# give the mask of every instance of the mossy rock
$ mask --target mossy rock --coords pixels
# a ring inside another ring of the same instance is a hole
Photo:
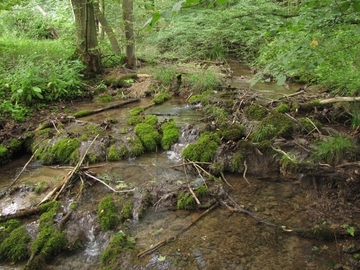
[[[131,117],[127,118],[126,123],[129,125],[135,126],[136,125],[143,122],[144,118],[142,116],[138,115],[133,115],[135,116],[129,116]]]
[[[220,144],[220,139],[217,133],[211,132],[206,132],[202,134],[201,135],[197,142],[193,144],[190,144],[183,150],[182,155],[183,157],[188,159],[192,161],[206,162],[210,162],[213,158],[217,149]]]
[[[266,116],[261,122],[256,130],[251,134],[251,138],[256,142],[260,142],[264,140],[270,140],[276,137],[286,136],[290,136],[295,126],[291,119],[290,119],[284,114],[273,111],[270,115]]]
[[[156,127],[158,123],[158,117],[155,115],[147,115],[144,120],[143,123],[145,123],[153,126]]]
[[[111,145],[108,152],[107,159],[110,161],[118,161],[122,159],[126,156],[128,152],[126,147],[123,145],[120,147],[119,147],[115,145]]]
[[[49,146],[51,142],[51,141],[46,145],[42,148],[40,150],[37,156],[41,160],[43,164],[57,164],[55,163],[65,164],[71,161],[75,162],[74,161],[78,160],[78,156],[74,156],[73,153],[77,151],[80,145],[80,144],[79,140],[75,139],[64,138],[64,139],[57,140],[53,146]]]
[[[290,111],[290,106],[284,103],[282,103],[278,105],[275,109],[276,112],[282,113],[286,113]]]
[[[156,149],[161,140],[161,136],[158,131],[155,127],[147,123],[141,123],[136,125],[134,130],[140,139],[145,149],[151,151]]]
[[[245,110],[245,112],[250,119],[255,120],[261,120],[265,117],[267,113],[267,109],[263,107],[258,104],[254,103],[256,104],[253,104]]]
[[[180,136],[180,130],[176,123],[174,121],[170,120],[169,122],[166,122],[161,125],[161,130],[163,134],[162,137],[161,141],[161,145],[164,150],[168,150],[175,142],[177,142]]]
[[[13,219],[0,224],[1,231],[0,229],[0,261],[4,261],[17,262],[27,259],[30,255],[27,246],[31,239],[26,230],[24,226],[21,225],[20,221]]]
[[[106,269],[119,269],[121,268],[119,264],[121,260],[117,259],[118,255],[124,250],[133,249],[135,245],[135,239],[132,237],[126,234],[122,231],[119,231],[112,237],[110,241],[108,246],[102,253],[100,257],[101,264],[107,267]]]
[[[81,110],[77,112],[75,112],[73,116],[76,118],[80,118],[91,114],[94,112],[91,110]]]
[[[225,141],[234,140],[232,141],[237,141],[246,135],[244,134],[246,127],[241,125],[233,125],[235,126],[228,127],[220,132],[221,134],[221,135]]]
[[[135,116],[140,114],[144,112],[144,108],[140,107],[135,107],[129,111],[129,115],[131,116]]]
[[[133,157],[139,156],[143,154],[145,150],[145,149],[139,137],[135,136],[134,138],[129,140],[128,145],[129,143],[129,155]]]
[[[245,157],[242,151],[237,151],[234,155],[231,160],[231,171],[234,172],[242,172],[244,168],[244,165]]]
[[[153,102],[158,105],[159,104],[161,104],[170,99],[171,99],[171,95],[170,94],[166,92],[163,92],[159,94],[159,95],[152,99],[152,103]]]
[[[100,201],[98,208],[97,218],[98,218],[99,223],[102,230],[110,230],[116,228],[117,226],[120,222],[120,220],[117,214],[117,209],[111,195],[108,195]]]

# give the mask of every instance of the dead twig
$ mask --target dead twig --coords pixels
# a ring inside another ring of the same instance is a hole
[[[249,185],[250,187],[251,185],[246,176],[247,168],[248,168],[246,162],[246,160],[244,160],[244,165],[243,163],[244,167],[243,178],[246,180]]]
[[[233,189],[234,189],[232,185],[229,183],[228,182],[225,177],[222,171],[220,173],[222,178],[226,184],[232,188]]]
[[[28,165],[32,160],[35,156],[38,150],[39,149],[36,149],[33,154],[28,161],[24,166],[20,172],[13,181],[8,187],[7,189],[8,189],[14,185],[12,184],[16,184],[15,183],[19,178],[24,171]]]
[[[201,204],[199,200],[194,192],[191,187],[190,184],[186,168],[185,164],[183,167],[184,167],[184,172],[186,176],[187,184],[189,190],[195,200],[198,205],[200,205]]]

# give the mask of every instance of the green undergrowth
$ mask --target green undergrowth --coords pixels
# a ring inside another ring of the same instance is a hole
[[[22,261],[29,258],[30,254],[28,248],[28,244],[30,243],[31,239],[26,230],[19,220],[12,219],[5,222],[0,223],[0,261],[14,263]]]
[[[330,165],[335,166],[340,164],[346,161],[350,162],[354,160],[359,153],[358,147],[352,138],[346,136],[339,135],[335,136],[326,137],[325,140],[318,142],[317,147],[311,156],[311,159],[316,162],[326,163]]]
[[[106,269],[120,269],[121,267],[121,259],[117,257],[125,250],[133,249],[135,246],[135,238],[132,237],[128,235],[122,231],[118,231],[111,239],[108,245],[102,253],[101,252],[100,259],[101,263],[105,268]]]
[[[125,199],[121,197],[116,196],[108,195],[101,200],[98,207],[97,217],[102,230],[112,230],[114,229],[123,222],[132,217],[132,213],[133,205],[132,201],[129,199]]]
[[[183,157],[192,161],[206,162],[210,162],[213,158],[216,151],[221,142],[218,134],[213,132],[205,132],[200,135],[200,136],[197,142],[192,144],[190,144],[183,150],[182,155]]]

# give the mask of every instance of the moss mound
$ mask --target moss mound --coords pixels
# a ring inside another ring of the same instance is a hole
[[[117,210],[114,202],[111,195],[109,195],[102,199],[99,204],[97,216],[102,230],[110,230],[116,228],[116,226],[120,223],[120,219],[117,215]]]
[[[209,132],[208,132],[201,134],[201,135],[198,141],[198,142],[189,145],[183,150],[182,155],[183,157],[188,159],[192,161],[206,162],[210,162],[214,156],[215,153],[220,143],[220,139],[217,133]]]
[[[136,135],[139,137],[145,149],[151,151],[156,149],[161,140],[161,136],[158,131],[153,125],[146,123],[141,123],[136,125],[134,130]]]
[[[175,122],[173,121],[168,121],[170,122],[166,122],[161,125],[161,130],[163,134],[161,141],[161,145],[164,150],[168,150],[170,147],[172,145],[178,140],[180,136],[180,132],[179,128]]]

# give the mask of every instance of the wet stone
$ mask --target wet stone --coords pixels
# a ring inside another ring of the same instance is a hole
[[[170,230],[174,231],[178,231],[182,229],[183,227],[183,225],[179,224],[178,225],[174,225],[170,227]]]

